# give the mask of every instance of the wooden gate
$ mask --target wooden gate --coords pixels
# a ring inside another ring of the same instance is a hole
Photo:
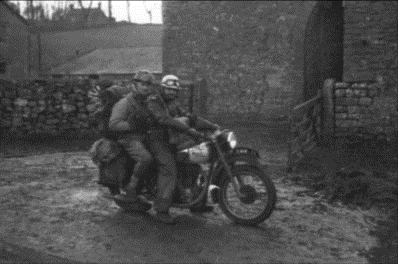
[[[317,96],[293,108],[290,114],[289,120],[290,122],[290,135],[289,144],[288,165],[287,172],[293,172],[301,159],[305,157],[306,153],[312,150],[321,141],[322,127],[321,123],[322,111],[322,104],[323,100],[320,92],[318,92]]]
[[[188,111],[192,113],[194,108],[195,100],[195,84],[193,81],[187,80],[182,80],[181,83],[182,88],[185,89],[182,91],[184,92],[180,94],[180,102],[184,108]]]

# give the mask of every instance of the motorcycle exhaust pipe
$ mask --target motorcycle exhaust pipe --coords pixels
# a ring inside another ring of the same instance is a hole
[[[219,200],[217,199],[219,199],[218,195],[219,193],[220,187],[219,187],[215,185],[210,185],[209,188],[209,198],[211,198],[213,204],[217,204]]]

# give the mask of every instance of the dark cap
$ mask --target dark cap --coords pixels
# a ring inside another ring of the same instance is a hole
[[[133,77],[133,81],[140,82],[148,83],[149,84],[153,84],[155,80],[155,78],[153,74],[150,71],[146,70],[139,70],[136,74],[134,78]]]
[[[113,85],[115,84],[110,80],[106,79],[102,80],[101,79],[98,83],[98,85],[102,88],[107,88],[112,86]]]
[[[97,80],[101,77],[97,74],[90,74],[88,77],[90,79]]]

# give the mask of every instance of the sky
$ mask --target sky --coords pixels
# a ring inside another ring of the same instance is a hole
[[[149,15],[146,11],[146,7],[147,8],[152,11],[152,23],[158,24],[162,24],[162,12],[161,1],[129,1],[131,22],[140,24],[145,23],[150,23],[150,19]],[[117,21],[128,21],[127,1],[120,1],[112,0],[112,15]],[[75,8],[80,8],[78,1],[34,1],[34,4],[41,2],[46,6],[46,4],[51,12],[51,6],[67,6],[70,4],[74,4]],[[101,2],[101,7],[104,12],[108,17],[108,1],[93,1],[92,7],[98,7],[99,2]],[[22,0],[18,1],[14,0],[13,3],[19,3],[21,10],[24,10],[26,6],[26,1]],[[90,1],[82,1],[85,7],[89,7]]]

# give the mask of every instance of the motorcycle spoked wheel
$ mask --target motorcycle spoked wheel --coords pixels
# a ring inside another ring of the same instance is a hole
[[[240,177],[244,175],[256,177],[260,180],[266,192],[257,192],[261,185],[251,185],[244,182],[244,186],[240,188],[241,193],[245,196],[241,198],[236,194],[230,179],[226,176],[221,186],[218,194],[219,200],[218,200],[220,208],[226,216],[237,224],[248,225],[255,225],[264,221],[269,218],[275,208],[276,200],[276,189],[271,179],[260,169],[249,166],[237,166],[232,169],[233,176]],[[253,217],[245,214],[251,209],[255,207],[255,203],[262,202],[261,210]],[[227,194],[233,194],[237,201],[231,202],[231,198]],[[260,198],[260,194],[268,196],[266,201]]]

